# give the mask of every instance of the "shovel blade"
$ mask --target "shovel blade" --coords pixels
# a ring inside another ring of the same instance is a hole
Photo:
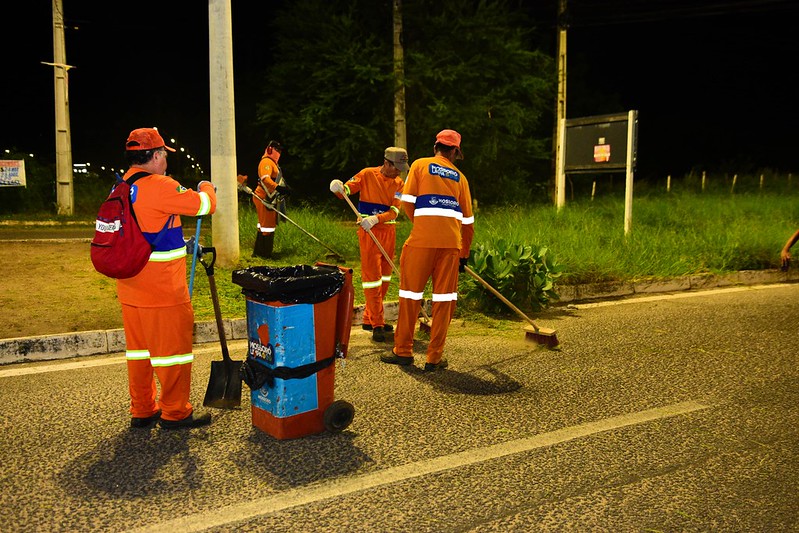
[[[203,403],[204,406],[225,409],[232,409],[240,406],[242,393],[242,382],[239,373],[239,369],[241,365],[241,361],[228,361],[212,361],[210,378]]]

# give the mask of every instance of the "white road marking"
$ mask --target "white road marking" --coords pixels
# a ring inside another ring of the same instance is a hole
[[[313,484],[255,500],[219,508],[171,520],[134,530],[140,533],[170,531],[194,532],[227,525],[239,521],[252,519],[299,506],[314,504],[326,499],[350,495],[354,493],[491,460],[555,445],[600,433],[671,417],[682,415],[710,408],[711,404],[695,401],[679,403],[623,415],[570,427],[526,438],[390,468],[380,471]]]
[[[593,303],[579,303],[573,305],[579,309],[585,309],[636,303],[687,298],[719,294],[733,293],[747,291],[773,289],[778,288],[795,287],[796,284],[779,283],[775,284],[745,286],[741,286],[693,291],[659,295],[639,297],[628,297],[622,300],[605,301]]]

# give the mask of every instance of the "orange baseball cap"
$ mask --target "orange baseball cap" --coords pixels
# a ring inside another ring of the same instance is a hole
[[[156,129],[152,128],[140,128],[134,130],[130,133],[126,143],[126,151],[145,150],[150,150],[163,148],[172,152],[177,151],[173,148],[165,145],[165,142]]]
[[[460,146],[461,140],[461,136],[456,130],[446,129],[439,132],[436,137],[436,142],[448,146],[455,147],[462,158],[462,152]]]

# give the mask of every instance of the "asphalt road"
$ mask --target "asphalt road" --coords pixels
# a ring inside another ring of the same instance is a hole
[[[557,352],[525,344],[521,323],[493,330],[477,324],[454,324],[447,343],[448,371],[422,374],[422,356],[410,370],[378,363],[377,356],[390,345],[375,345],[364,331],[354,330],[347,365],[336,369],[336,396],[355,405],[355,420],[345,431],[280,441],[252,426],[247,386],[241,410],[216,410],[213,425],[189,432],[129,431],[126,378],[122,354],[53,363],[23,364],[0,368],[0,531],[21,531],[476,531],[799,531],[799,378],[796,332],[799,316],[799,284],[724,289],[581,305],[547,316],[544,325],[555,327],[563,346]],[[201,404],[212,361],[221,358],[217,345],[196,346],[193,403]],[[230,344],[233,359],[243,358],[244,342]]]

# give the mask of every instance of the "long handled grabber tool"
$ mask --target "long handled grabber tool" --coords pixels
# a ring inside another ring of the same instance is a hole
[[[203,403],[204,406],[226,409],[232,409],[240,406],[242,393],[242,382],[239,371],[243,362],[232,360],[229,355],[214,276],[214,266],[216,258],[216,251],[214,247],[207,247],[203,248],[196,244],[194,248],[199,249],[198,255],[200,263],[204,266],[208,278],[223,358],[223,361],[212,361],[210,378]],[[208,264],[202,258],[205,253],[210,253],[212,257]]]
[[[255,194],[253,190],[244,183],[239,183],[238,189],[248,194],[262,202],[267,208],[276,212],[280,216],[317,242],[331,252],[327,257],[332,258],[339,262],[344,262],[344,257],[303,228],[284,213],[277,208],[278,200],[273,204]]]
[[[522,318],[530,324],[525,327],[525,339],[532,342],[552,348],[559,345],[555,329],[544,328],[537,325],[526,315],[493,287],[484,280],[467,265],[465,271]]]
[[[400,271],[399,270],[377,238],[372,232],[371,229],[365,229],[366,233],[370,236],[376,245],[399,279],[400,275]],[[421,310],[423,317],[419,322],[419,326],[421,330],[430,333],[431,331],[431,321],[424,308],[424,303],[422,303]],[[346,193],[342,195],[357,217],[362,217]]]

